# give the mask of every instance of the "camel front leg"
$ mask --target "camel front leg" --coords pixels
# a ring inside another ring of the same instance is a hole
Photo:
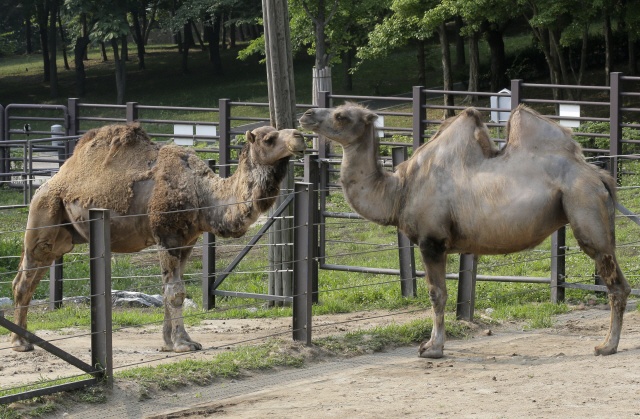
[[[165,312],[163,326],[163,336],[164,342],[163,351],[186,352],[199,350],[203,348],[200,343],[193,341],[185,330],[183,316],[183,303],[186,296],[186,288],[182,278],[182,274],[186,259],[190,253],[190,248],[187,252],[183,262],[184,251],[179,249],[160,250],[160,262],[162,270],[163,280],[163,295]]]
[[[421,253],[426,272],[426,278],[428,285],[430,300],[432,304],[432,311],[433,325],[430,339],[426,342],[422,343],[419,348],[419,356],[425,358],[441,358],[443,354],[445,339],[445,335],[444,314],[446,302],[448,298],[445,280],[446,268],[446,256],[443,246],[428,240],[420,244]]]

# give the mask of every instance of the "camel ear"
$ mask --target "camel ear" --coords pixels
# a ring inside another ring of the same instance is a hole
[[[366,114],[365,119],[366,123],[369,124],[373,123],[374,122],[378,119],[378,115],[374,113],[370,112]]]
[[[253,143],[255,142],[255,137],[251,131],[246,131],[245,137],[248,142]]]

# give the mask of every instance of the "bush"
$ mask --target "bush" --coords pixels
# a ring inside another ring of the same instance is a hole
[[[573,138],[580,143],[583,148],[587,148],[608,150],[610,146],[610,137],[592,137],[577,135]],[[588,122],[580,125],[577,131],[583,133],[610,134],[610,122]],[[627,127],[623,127],[622,132],[622,139],[640,141],[640,131],[634,128]],[[623,144],[622,149],[623,154],[635,154],[640,153],[640,144]],[[632,124],[637,124],[637,122],[632,122]]]

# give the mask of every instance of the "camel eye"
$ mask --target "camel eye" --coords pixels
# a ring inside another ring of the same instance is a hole
[[[343,116],[344,115],[338,113],[338,114],[335,115],[335,119],[339,122],[344,122],[347,118]]]
[[[270,146],[271,145],[273,145],[275,138],[274,136],[270,135],[263,140],[263,143]]]

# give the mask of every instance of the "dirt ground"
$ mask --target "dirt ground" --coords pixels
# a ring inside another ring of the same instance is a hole
[[[631,417],[640,415],[640,315],[633,305],[627,313],[618,354],[607,357],[593,357],[593,347],[603,339],[608,326],[608,310],[601,307],[575,311],[558,317],[555,327],[540,330],[524,331],[521,324],[507,323],[487,330],[479,327],[469,339],[447,341],[444,358],[437,360],[417,358],[417,347],[399,348],[382,353],[349,358],[321,358],[303,368],[247,374],[243,379],[221,380],[207,387],[195,386],[140,402],[134,391],[116,382],[107,405],[68,406],[50,417],[81,418],[200,418],[311,417],[315,418],[348,417],[439,417],[508,418],[521,416],[532,417]],[[289,319],[219,321],[190,329],[193,337],[208,345],[222,345],[288,330]],[[47,375],[50,369],[58,376],[65,367],[38,349],[27,354],[1,352],[0,377],[3,387]],[[166,355],[155,351],[161,342],[160,330],[130,330],[115,333],[114,338],[114,366],[156,358],[161,362],[166,362]],[[393,322],[401,323],[424,315],[419,313],[371,318],[380,312],[330,316],[318,320],[314,335],[331,334]],[[187,357],[207,357],[216,351],[206,351]],[[359,316],[361,321],[336,324]],[[321,323],[333,325],[323,328],[319,327]]]

